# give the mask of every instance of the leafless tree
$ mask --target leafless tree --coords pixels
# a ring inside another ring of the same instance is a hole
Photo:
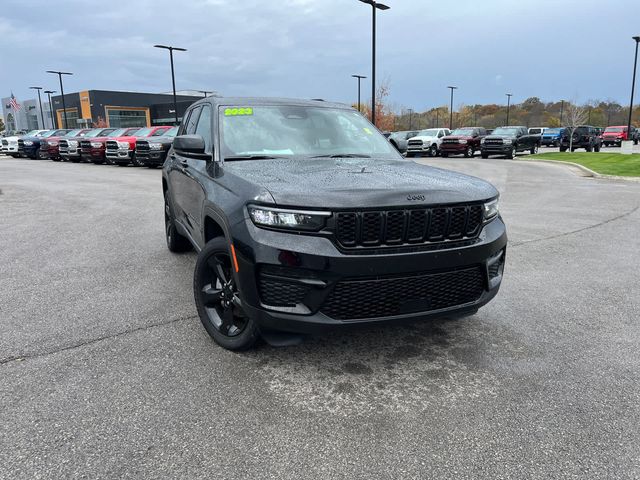
[[[578,126],[583,125],[586,119],[587,115],[587,108],[576,104],[572,102],[565,107],[566,114],[565,119],[565,126],[568,132],[569,138],[569,151],[572,152],[573,136],[575,130]]]

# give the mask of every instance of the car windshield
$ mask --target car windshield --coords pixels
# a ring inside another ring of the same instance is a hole
[[[27,133],[23,135],[27,137],[32,137],[37,135],[39,132],[39,130],[33,130],[28,132]]]
[[[501,127],[495,129],[492,134],[495,135],[515,136],[518,132],[518,128],[512,127]]]
[[[622,132],[626,130],[622,127],[607,127],[605,130],[605,132]]]
[[[108,135],[110,137],[116,137],[123,136],[127,130],[128,129],[122,128],[115,130]]]
[[[221,129],[221,149],[223,157],[271,156],[352,157],[382,156],[400,158],[395,149],[376,128],[359,113],[349,109],[321,107],[302,105],[275,105],[277,106],[233,107],[221,107],[219,113]]]
[[[53,130],[47,132],[42,135],[43,138],[47,138],[55,135],[59,135],[60,133],[60,131]]]
[[[427,130],[422,130],[418,132],[417,136],[423,136],[434,137],[438,135],[439,129],[425,129]]]
[[[178,131],[178,127],[177,126],[171,128],[164,133],[164,136],[170,137],[174,137],[176,136]]]
[[[95,130],[91,130],[84,135],[85,137],[90,138],[99,136],[104,129],[93,129]]]
[[[562,129],[560,128],[550,128],[545,131],[545,134],[558,134],[562,132]]]
[[[155,131],[151,136],[155,136],[153,137],[160,136],[164,136],[168,130],[168,128],[163,128]]]
[[[77,130],[72,130],[64,135],[66,137],[73,137],[78,135],[83,131],[80,129],[75,129]]]
[[[537,134],[542,133],[542,129],[540,128],[532,128],[527,131],[531,134]]]
[[[147,128],[142,128],[138,130],[135,134],[136,136],[141,137],[146,137],[150,135],[152,131],[152,128],[150,127],[145,127]]]
[[[464,136],[472,136],[473,134],[473,129],[463,128],[459,129],[455,129],[451,134],[451,135]]]
[[[129,136],[138,134],[138,133],[140,130],[139,126],[134,128],[130,128],[122,129],[122,133],[121,133],[117,136]],[[110,136],[114,136],[116,135],[112,135]]]

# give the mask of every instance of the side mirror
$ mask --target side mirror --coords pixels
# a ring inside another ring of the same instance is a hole
[[[173,141],[173,147],[177,154],[187,157],[196,159],[209,160],[213,157],[211,154],[205,152],[205,142],[203,137],[199,135],[181,135],[175,137]]]

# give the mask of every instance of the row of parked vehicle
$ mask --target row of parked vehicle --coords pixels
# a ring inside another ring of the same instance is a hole
[[[170,126],[148,127],[74,129],[34,130],[22,136],[6,137],[2,139],[1,152],[16,157],[26,157],[34,159],[49,159],[54,161],[87,162],[125,166],[132,164],[136,166],[154,168],[162,165],[179,128]]]
[[[429,156],[438,156],[463,155],[471,158],[479,151],[483,159],[492,155],[503,155],[510,159],[518,153],[527,151],[533,154],[537,152],[540,146],[548,146],[559,147],[560,151],[583,149],[598,152],[602,146],[620,146],[623,141],[630,140],[637,145],[640,140],[640,130],[633,127],[629,130],[626,126],[611,126],[604,129],[583,124],[573,129],[573,134],[568,128],[559,128],[512,126],[505,126],[490,130],[480,127],[462,127],[452,131],[447,128],[432,128],[421,130],[393,132],[388,135],[389,141],[402,153],[409,157],[425,154]]]

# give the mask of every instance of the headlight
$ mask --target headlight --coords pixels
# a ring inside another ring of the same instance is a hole
[[[26,140],[28,141],[24,141],[23,143],[25,146],[29,146],[33,145],[33,141],[32,141]]]
[[[102,143],[100,142],[91,142],[91,147],[95,148],[99,148],[102,147]]]
[[[485,142],[485,138],[482,138],[480,142],[482,144],[486,143]]]
[[[324,227],[326,218],[332,215],[329,212],[304,211],[254,206],[249,206],[248,209],[250,216],[254,224],[267,227],[317,231]]]
[[[512,144],[513,142],[513,140],[511,139],[505,139],[507,138],[503,139],[503,143],[509,145],[507,144]]]
[[[163,146],[161,143],[149,143],[149,148],[152,150],[162,150]]]
[[[125,142],[119,141],[117,143],[119,148],[126,149],[124,148],[129,149],[129,142]]]
[[[497,198],[493,200],[485,203],[484,204],[484,216],[485,220],[488,220],[498,215],[499,211],[499,199]]]
[[[57,146],[58,144],[58,142],[56,141],[50,141],[46,143],[50,146]]]
[[[466,139],[459,139],[458,142],[460,144],[466,144],[468,143]]]
[[[72,146],[74,147],[78,145],[78,141],[73,140],[69,140],[68,142],[68,146]]]

